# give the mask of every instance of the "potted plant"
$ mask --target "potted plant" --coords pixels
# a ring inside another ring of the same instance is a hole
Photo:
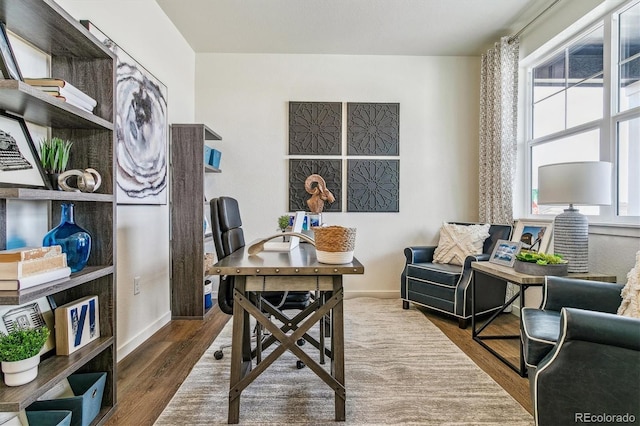
[[[73,142],[56,137],[52,138],[48,138],[40,140],[40,158],[41,164],[51,183],[53,189],[59,189],[58,184],[58,175],[66,170],[70,154],[70,150]]]
[[[288,215],[283,215],[279,217],[278,218],[278,228],[284,233],[289,226],[290,222],[290,216]],[[283,241],[285,241],[285,236],[283,236]]]
[[[548,254],[541,252],[536,252],[525,250],[523,250],[516,255],[516,260],[514,266],[514,270],[521,273],[538,276],[543,275],[548,275],[563,276],[568,274],[568,261],[563,259],[561,255],[557,254]]]
[[[0,332],[0,354],[1,368],[4,374],[4,381],[7,386],[19,386],[30,382],[36,378],[38,373],[38,367],[40,360],[40,352],[48,338],[50,330],[46,327],[38,327],[36,328],[16,328],[7,334]]]

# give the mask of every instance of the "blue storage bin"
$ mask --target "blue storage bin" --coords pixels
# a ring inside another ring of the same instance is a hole
[[[210,165],[213,167],[217,169],[220,167],[221,153],[220,151],[216,149],[212,149],[211,151],[211,155],[210,160],[211,158]]]
[[[71,426],[72,411],[60,410],[52,410],[50,411],[27,411],[26,414],[27,419],[30,425],[45,426]]]
[[[66,410],[71,411],[71,426],[88,426],[96,417],[100,411],[106,380],[107,374],[103,372],[98,372],[94,373],[88,373],[74,374],[68,377],[68,380],[75,397],[38,401],[35,402],[26,408],[26,412],[35,411]]]

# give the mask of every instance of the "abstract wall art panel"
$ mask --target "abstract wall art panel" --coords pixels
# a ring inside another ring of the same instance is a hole
[[[360,160],[348,159],[347,164],[347,212],[399,212],[399,160]]]
[[[347,155],[388,156],[399,156],[399,103],[347,103]]]
[[[137,62],[89,21],[81,21],[83,25],[107,47],[116,54],[117,60],[116,83],[116,155],[117,167],[116,176],[118,204],[167,204],[167,165],[168,145],[167,87]]]
[[[335,196],[335,202],[324,206],[324,212],[337,212],[342,211],[342,175],[341,160],[307,159],[289,159],[289,211],[310,211],[306,202],[311,196],[305,189],[304,185],[306,178],[312,174],[318,174],[324,178],[328,190]]]
[[[342,103],[338,102],[289,102],[289,155],[341,155],[342,115]]]

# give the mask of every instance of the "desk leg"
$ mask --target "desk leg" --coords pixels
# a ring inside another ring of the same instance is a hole
[[[344,352],[344,325],[343,302],[342,296],[334,308],[331,322],[332,328],[331,338],[333,342],[333,349],[332,371],[337,382],[342,385],[345,390],[345,394],[340,394],[336,389],[335,394],[335,421],[345,421],[346,392],[345,383]],[[333,277],[333,294],[339,294],[343,291],[342,276],[338,275]]]
[[[230,378],[229,405],[228,412],[228,424],[239,424],[240,398],[240,391],[232,392],[242,378],[243,363],[247,349],[249,350],[249,363],[250,361],[250,334],[246,334],[250,326],[248,321],[247,314],[239,303],[235,299],[234,293],[233,316],[232,348],[231,355]],[[245,286],[246,280],[245,276],[235,276],[235,292],[245,296]],[[249,342],[249,347],[245,348],[247,339]]]

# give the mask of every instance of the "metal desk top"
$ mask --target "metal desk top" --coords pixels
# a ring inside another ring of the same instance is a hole
[[[263,251],[255,255],[248,255],[246,251],[250,244],[226,257],[215,264],[206,272],[211,275],[239,275],[262,276],[287,275],[329,275],[364,274],[364,266],[354,257],[351,263],[341,264],[327,264],[318,262],[314,245],[304,243],[290,251],[284,252]]]

